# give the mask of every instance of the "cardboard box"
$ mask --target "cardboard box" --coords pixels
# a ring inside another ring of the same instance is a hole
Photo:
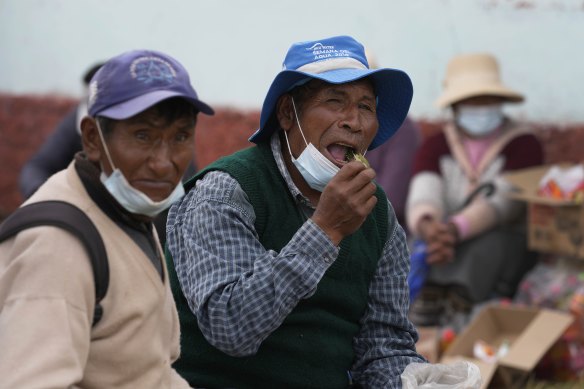
[[[441,359],[441,363],[450,363],[461,359],[469,361],[477,365],[481,371],[482,383],[481,388],[494,387],[519,387],[544,355],[561,336],[571,323],[573,319],[570,314],[552,310],[512,306],[488,305],[478,313],[472,321],[447,349]],[[479,339],[497,348],[506,341],[509,345],[508,353],[493,363],[484,362],[474,357],[472,348]]]
[[[564,255],[584,259],[584,206],[574,201],[556,199],[539,196],[537,191],[541,178],[547,173],[551,166],[542,166],[523,170],[506,174],[505,178],[519,190],[511,194],[512,198],[527,202],[528,210],[528,245],[530,249],[541,252]]]

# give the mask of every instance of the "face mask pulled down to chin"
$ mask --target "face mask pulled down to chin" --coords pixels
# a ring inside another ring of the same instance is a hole
[[[286,131],[284,133],[291,158],[293,163],[309,186],[313,189],[323,193],[325,187],[340,169],[323,155],[312,143],[308,143],[305,138],[297,115],[294,101],[292,98],[292,104],[296,121],[305,143],[306,147],[297,159],[292,155]]]
[[[171,194],[166,198],[160,201],[153,201],[144,193],[131,186],[123,174],[113,163],[106,144],[98,121],[96,120],[98,131],[109,162],[113,170],[109,177],[102,171],[100,179],[107,190],[121,206],[129,212],[146,216],[153,218],[163,211],[170,207],[173,203],[181,198],[184,194],[184,187],[180,181]]]
[[[163,200],[157,202],[150,199],[147,195],[131,186],[119,169],[115,169],[108,177],[102,172],[100,178],[102,182],[108,191],[123,208],[132,213],[143,215],[153,218],[166,209],[170,207],[173,203],[181,198],[185,194],[183,184],[179,183],[168,197]]]
[[[473,136],[480,137],[486,136],[494,132],[503,123],[504,117],[502,110],[502,106],[499,104],[494,105],[486,105],[482,106],[466,105],[461,105],[456,108],[455,119],[458,126],[462,127],[466,132]]]

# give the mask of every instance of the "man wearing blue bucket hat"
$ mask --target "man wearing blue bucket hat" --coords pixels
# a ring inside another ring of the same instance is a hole
[[[34,206],[47,200],[68,204],[87,218],[86,223],[95,227],[92,239],[103,242],[105,254],[90,256],[79,239],[67,230],[49,224],[27,229],[0,243],[0,388],[189,388],[188,384],[170,365],[179,355],[179,320],[171,292],[163,254],[152,223],[153,218],[184,194],[181,178],[192,157],[194,133],[198,113],[213,114],[213,110],[198,98],[185,68],[173,58],[163,53],[147,50],[135,50],[118,55],[106,62],[91,79],[88,115],[81,122],[83,151],[78,153],[68,167],[52,176],[26,201],[25,206]],[[65,212],[56,225],[66,224],[72,214]],[[99,264],[92,268],[90,258]],[[80,223],[75,226],[82,230],[85,224]]]
[[[375,171],[354,158],[390,139],[407,115],[412,96],[412,84],[406,73],[393,69],[369,69],[363,46],[349,36],[339,36],[291,45],[282,68],[272,83],[262,107],[259,129],[250,138],[256,145],[219,160],[204,169],[186,184],[187,195],[169,211],[167,262],[181,321],[182,356],[174,366],[194,387],[281,388],[343,388],[353,384],[368,387],[399,387],[402,370],[411,362],[426,362],[416,351],[417,332],[407,318],[408,300],[407,278],[409,266],[405,236],[383,191],[374,183]]]

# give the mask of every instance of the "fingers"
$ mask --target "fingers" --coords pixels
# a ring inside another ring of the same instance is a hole
[[[357,186],[363,186],[367,183],[372,182],[376,175],[375,171],[371,168],[367,168],[363,163],[356,161],[352,161],[343,166],[340,170],[335,177],[340,181],[347,181]]]
[[[422,237],[427,246],[427,260],[429,264],[434,264],[450,262],[454,259],[455,251],[455,247],[457,239],[451,228],[447,224],[434,220],[427,220],[422,226]]]
[[[360,200],[373,196],[376,190],[376,187],[373,181],[376,175],[374,170],[370,168],[366,168],[361,162],[350,162],[343,167],[331,181],[329,184],[331,191],[335,191],[339,195],[345,194],[345,198],[349,198],[356,195],[360,196]]]
[[[377,188],[373,181],[375,177],[375,171],[370,168],[366,168],[361,162],[351,162],[343,167],[339,173],[329,184],[330,188],[325,189],[330,191],[337,199],[339,206],[349,209],[356,213],[361,217],[365,218],[372,210],[378,201],[375,195]]]
[[[427,248],[427,262],[430,264],[434,264],[445,263],[453,261],[455,251],[453,246],[443,244],[442,242],[436,242],[428,245]]]
[[[366,168],[361,162],[352,162],[345,165],[328,184],[320,197],[318,204],[312,218],[331,238],[334,242],[356,231],[361,225],[377,204],[376,186],[373,182],[375,171],[370,168]]]
[[[438,221],[429,221],[420,226],[422,227],[420,230],[422,239],[427,242],[438,241],[443,241],[452,245],[456,243],[456,236],[452,233],[452,229],[446,224]]]

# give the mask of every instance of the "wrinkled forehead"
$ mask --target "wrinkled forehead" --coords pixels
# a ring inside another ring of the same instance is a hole
[[[358,91],[364,96],[375,100],[376,96],[374,82],[368,78],[361,79],[345,83],[336,84],[327,82],[319,79],[313,79],[306,83],[293,89],[293,90],[289,92],[296,100],[305,100],[313,97],[319,94],[349,94]]]

